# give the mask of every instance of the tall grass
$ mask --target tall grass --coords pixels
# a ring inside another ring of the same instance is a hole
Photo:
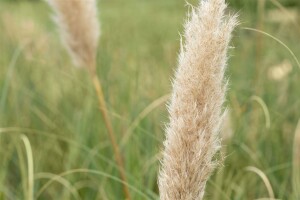
[[[0,1],[0,94],[3,104],[0,108],[0,199],[24,199],[28,196],[27,155],[20,136],[26,135],[32,148],[34,177],[34,198],[43,199],[74,199],[77,193],[81,199],[123,199],[122,182],[119,178],[118,169],[112,157],[112,150],[101,115],[96,111],[99,107],[89,75],[74,68],[60,42],[54,24],[49,18],[50,9],[42,2],[32,4],[28,2],[21,1],[17,4]],[[170,81],[176,61],[180,40],[178,32],[182,32],[185,14],[188,10],[183,1],[140,1],[136,0],[122,1],[99,1],[102,34],[100,40],[101,47],[97,54],[98,72],[108,104],[109,111],[118,141],[122,141],[123,134],[134,123],[129,139],[122,142],[121,151],[126,161],[125,166],[132,199],[158,199],[157,176],[161,149],[164,136],[164,122],[167,122],[167,112],[162,103],[149,112],[143,112],[150,104],[163,101],[159,98],[168,94],[171,89]],[[230,78],[228,98],[225,106],[230,107],[231,125],[233,133],[223,146],[226,157],[224,167],[216,171],[207,184],[206,199],[253,199],[266,198],[270,196],[263,180],[255,173],[244,170],[250,166],[259,169],[267,177],[277,199],[296,199],[298,188],[293,175],[296,154],[293,155],[295,131],[300,116],[299,85],[300,76],[297,65],[289,51],[272,38],[263,35],[265,52],[262,57],[261,72],[255,83],[255,39],[258,33],[238,28],[233,39],[234,50],[230,50],[230,58],[226,76]],[[289,47],[299,59],[298,31],[293,23],[270,22],[266,16],[263,31],[277,38]],[[256,12],[245,7],[248,1],[238,1],[244,4],[235,9],[240,13],[241,27],[257,28]],[[268,76],[269,69],[279,65],[285,60],[292,65],[292,71],[280,80],[275,80]],[[253,100],[253,96],[259,97],[265,104],[270,114],[270,129],[266,127],[265,114],[260,104]],[[267,17],[270,8],[277,8],[267,0],[265,13]],[[255,124],[251,121],[254,114],[258,116]],[[255,86],[261,88],[260,95],[255,92]]]
[[[97,67],[96,58],[99,34],[99,26],[97,12],[97,4],[95,0],[84,1],[78,0],[67,1],[53,0],[49,0],[48,3],[56,13],[56,22],[59,27],[61,38],[73,60],[75,64],[86,67],[89,73],[95,89],[98,98],[99,106],[112,146],[114,154],[119,170],[121,178],[123,182],[123,187],[126,199],[131,200],[129,190],[126,184],[127,182],[123,161],[116,138],[107,108],[106,103],[101,83],[97,74],[96,67]]]

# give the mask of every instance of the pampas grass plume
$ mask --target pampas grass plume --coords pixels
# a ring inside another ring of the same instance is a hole
[[[54,18],[59,28],[60,33],[62,41],[67,49],[73,60],[76,65],[81,66],[90,67],[95,65],[96,53],[99,35],[99,25],[97,17],[97,9],[96,0],[46,0],[55,12]]]
[[[62,40],[73,59],[74,63],[78,65],[87,67],[97,95],[99,106],[112,146],[115,158],[123,185],[124,194],[126,199],[130,200],[131,199],[126,177],[124,164],[122,158],[115,135],[108,111],[101,83],[96,71],[96,57],[97,45],[99,37],[99,25],[97,17],[97,9],[96,0],[47,0],[49,4],[55,12],[55,16],[54,17],[59,29]]]
[[[206,183],[212,172],[216,167],[218,163],[214,158],[220,147],[219,131],[223,116],[222,105],[225,99],[226,83],[224,79],[224,75],[227,59],[227,52],[232,32],[237,23],[236,16],[225,16],[224,12],[226,5],[224,0],[202,0],[199,5],[191,10],[188,20],[185,25],[185,31],[184,35],[185,43],[182,47],[179,57],[178,66],[173,83],[173,90],[171,99],[169,105],[169,117],[170,121],[166,131],[166,139],[164,143],[164,149],[162,163],[159,178],[159,188],[161,200],[198,200],[203,198]]]

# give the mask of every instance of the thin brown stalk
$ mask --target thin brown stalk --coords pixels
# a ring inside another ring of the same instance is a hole
[[[102,87],[101,83],[96,72],[96,68],[94,64],[91,64],[88,68],[92,70],[89,70],[90,76],[92,80],[94,87],[98,100],[99,107],[106,127],[107,129],[109,138],[112,145],[115,158],[118,168],[120,175],[121,180],[125,183],[127,183],[127,180],[124,169],[125,169],[121,154],[115,136],[110,118],[108,113],[106,104]],[[126,184],[123,184],[123,188],[126,199],[129,200],[131,199],[129,190]]]

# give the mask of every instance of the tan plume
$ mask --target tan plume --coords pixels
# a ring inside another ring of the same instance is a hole
[[[70,54],[75,64],[81,66],[90,67],[95,65],[96,53],[99,35],[99,25],[97,17],[97,9],[96,0],[47,0],[48,2],[55,12],[54,18],[59,28],[60,33],[62,41]]]
[[[184,40],[179,57],[178,66],[173,83],[173,90],[171,99],[169,105],[169,119],[170,121],[166,130],[166,139],[164,143],[164,147],[161,171],[159,177],[159,187],[161,200],[198,200],[203,198],[206,183],[212,172],[216,167],[218,162],[213,158],[221,147],[219,133],[223,115],[222,106],[225,99],[226,85],[226,80],[224,80],[224,75],[227,59],[227,52],[232,32],[237,23],[236,15],[230,16],[223,14],[226,7],[225,0],[202,0],[198,6],[192,8],[185,26]]]

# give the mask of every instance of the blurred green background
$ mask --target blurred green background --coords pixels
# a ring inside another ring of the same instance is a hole
[[[97,106],[97,100],[86,70],[74,68],[61,43],[55,26],[51,19],[51,11],[44,1],[34,0],[0,0],[0,184],[0,200],[10,200],[25,199],[28,195],[28,144],[26,149],[24,143],[28,139],[32,148],[34,177],[34,199],[124,199],[123,194],[110,143]],[[229,11],[239,13],[241,23],[234,33],[228,66],[229,89],[226,105],[229,111],[221,133],[224,147],[222,151],[226,157],[224,165],[218,169],[210,180],[207,187],[206,199],[231,199],[238,200],[273,197],[277,199],[300,200],[300,141],[299,136],[300,128],[296,129],[300,114],[300,69],[290,51],[298,58],[300,53],[300,2],[296,0],[230,0]],[[157,176],[159,166],[160,152],[164,138],[164,127],[168,120],[165,103],[171,90],[171,78],[176,67],[180,36],[188,9],[184,0],[103,0],[98,2],[101,25],[101,37],[99,44],[97,69],[103,85],[111,116],[125,163],[132,199],[158,199]],[[263,34],[245,29],[245,27],[259,29],[277,38],[279,42]],[[190,4],[197,5],[197,0],[189,0]],[[252,172],[260,170],[261,174]]]

